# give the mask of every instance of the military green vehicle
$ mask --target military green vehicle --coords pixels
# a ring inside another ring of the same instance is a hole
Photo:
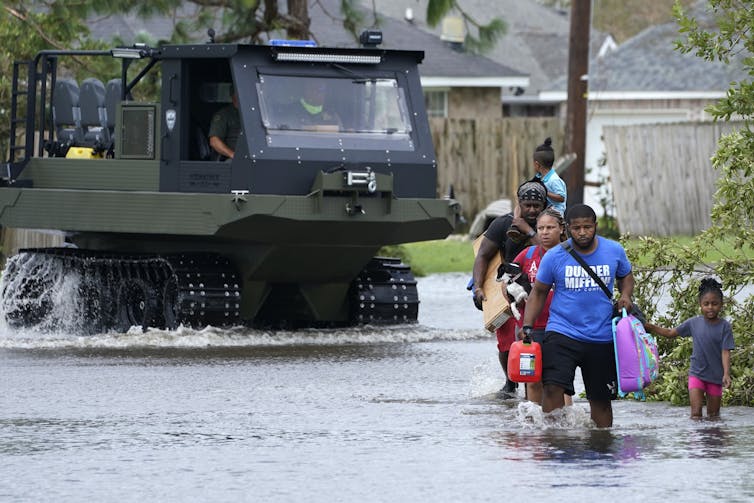
[[[322,48],[294,42],[263,45],[214,44],[118,47],[109,51],[41,51],[33,61],[14,63],[10,154],[0,188],[0,223],[3,227],[63,231],[66,247],[26,249],[8,260],[2,280],[2,306],[7,322],[14,326],[53,327],[55,306],[63,302],[79,314],[84,331],[124,330],[133,325],[160,327],[285,323],[299,325],[415,322],[419,303],[411,269],[397,259],[373,257],[382,246],[446,237],[454,229],[460,211],[453,199],[437,197],[435,156],[417,67],[424,57],[420,51],[384,50],[371,43],[359,48]],[[240,128],[234,156],[225,160],[209,147],[208,134],[213,114],[232,103],[235,92]],[[106,81],[87,77],[80,84],[63,72],[66,58],[121,58],[121,77]],[[307,88],[319,87],[331,121],[317,124],[300,104]],[[159,83],[159,100],[133,101],[134,91],[150,79]],[[138,72],[131,66],[142,59]]]

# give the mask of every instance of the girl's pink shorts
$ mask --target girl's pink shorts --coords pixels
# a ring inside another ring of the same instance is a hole
[[[723,390],[722,385],[704,381],[694,376],[689,376],[688,385],[688,389],[700,389],[709,395],[714,396],[722,396],[722,392]]]

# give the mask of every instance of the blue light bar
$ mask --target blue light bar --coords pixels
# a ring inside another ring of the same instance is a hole
[[[316,41],[312,40],[298,40],[276,39],[272,39],[269,41],[269,45],[274,46],[304,47],[317,47]]]
[[[351,54],[312,53],[297,52],[282,52],[273,54],[274,60],[282,62],[297,62],[320,63],[360,64],[379,64],[381,61],[381,55]]]

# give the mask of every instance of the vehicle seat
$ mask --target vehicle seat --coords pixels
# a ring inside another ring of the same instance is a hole
[[[56,79],[52,103],[53,122],[58,143],[67,150],[67,148],[83,139],[83,134],[81,124],[81,112],[79,107],[80,91],[78,84],[74,79]]]
[[[207,135],[202,127],[194,122],[192,129],[192,137],[193,141],[191,143],[191,159],[206,161],[215,161],[219,160],[218,154],[210,147]]]
[[[108,81],[106,85],[105,98],[106,124],[109,134],[111,142],[114,142],[116,116],[118,104],[121,102],[122,88],[122,82],[120,78],[115,78]]]
[[[79,103],[81,110],[81,125],[83,132],[83,146],[95,147],[95,149],[106,150],[110,143],[110,135],[107,126],[107,111],[105,105],[105,86],[99,79],[93,78],[87,78],[82,82]]]

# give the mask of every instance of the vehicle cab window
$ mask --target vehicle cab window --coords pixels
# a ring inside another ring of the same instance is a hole
[[[275,147],[303,146],[313,148],[332,148],[338,145],[354,149],[414,150],[411,134],[412,129],[404,92],[394,78],[338,78],[261,74],[256,85],[268,146]]]

